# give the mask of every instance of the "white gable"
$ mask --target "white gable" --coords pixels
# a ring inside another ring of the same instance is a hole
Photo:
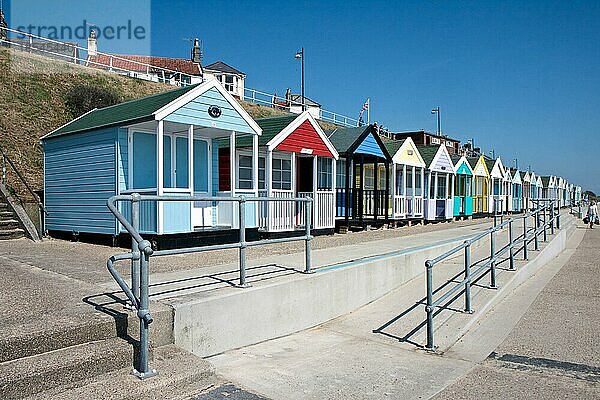
[[[449,173],[454,173],[454,167],[450,156],[446,149],[445,145],[440,145],[436,154],[430,165],[429,169],[432,171],[442,172]]]
[[[504,179],[504,167],[500,158],[498,157],[495,162],[491,172],[490,171],[490,176],[494,178],[500,179]]]

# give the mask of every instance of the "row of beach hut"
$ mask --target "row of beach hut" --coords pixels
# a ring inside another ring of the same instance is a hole
[[[89,112],[44,136],[44,200],[47,211],[45,226],[51,232],[84,233],[116,237],[125,232],[106,206],[107,198],[118,194],[185,195],[224,197],[244,195],[289,198],[310,196],[314,201],[312,218],[314,229],[327,232],[342,227],[349,228],[419,221],[441,221],[523,211],[533,208],[539,199],[557,199],[563,207],[581,200],[581,189],[561,177],[545,176],[504,166],[501,159],[450,154],[445,145],[417,146],[411,138],[396,140],[381,136],[374,125],[325,131],[309,112],[254,120],[217,81],[211,81]],[[147,202],[141,204],[141,232],[158,237],[206,237],[224,231],[234,231],[237,226],[237,210],[231,202]],[[304,226],[304,203],[292,202],[250,203],[246,205],[246,226],[260,233],[291,232]],[[121,211],[127,215],[129,210],[124,203]]]

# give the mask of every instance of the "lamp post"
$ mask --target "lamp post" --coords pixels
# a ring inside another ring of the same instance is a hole
[[[439,106],[434,109],[431,110],[431,114],[437,114],[437,135],[440,136],[441,134],[441,115],[440,108]]]
[[[302,46],[301,51],[300,51],[296,53],[295,58],[301,60],[301,95],[302,111],[305,111],[305,99],[304,92],[305,94],[304,81],[304,49]]]
[[[495,150],[492,150],[488,153],[493,157],[491,158],[495,160],[496,158],[495,154]]]
[[[515,165],[515,169],[518,170],[518,159],[516,158],[514,159]]]

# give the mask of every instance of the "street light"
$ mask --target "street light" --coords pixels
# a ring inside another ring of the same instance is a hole
[[[518,170],[518,160],[516,157],[514,160],[515,165],[515,169]]]
[[[304,90],[305,92],[304,85],[304,49],[302,46],[301,51],[300,51],[296,53],[295,58],[301,60],[301,93],[302,111],[305,111],[305,101]]]
[[[438,136],[441,136],[441,115],[440,108],[439,106],[436,108],[431,110],[431,114],[437,114],[437,132]]]

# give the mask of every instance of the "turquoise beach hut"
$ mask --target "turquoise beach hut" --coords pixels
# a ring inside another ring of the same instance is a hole
[[[454,203],[453,212],[454,218],[470,218],[473,213],[473,197],[472,193],[473,187],[473,170],[465,156],[452,155],[452,160],[454,164],[455,178]]]

